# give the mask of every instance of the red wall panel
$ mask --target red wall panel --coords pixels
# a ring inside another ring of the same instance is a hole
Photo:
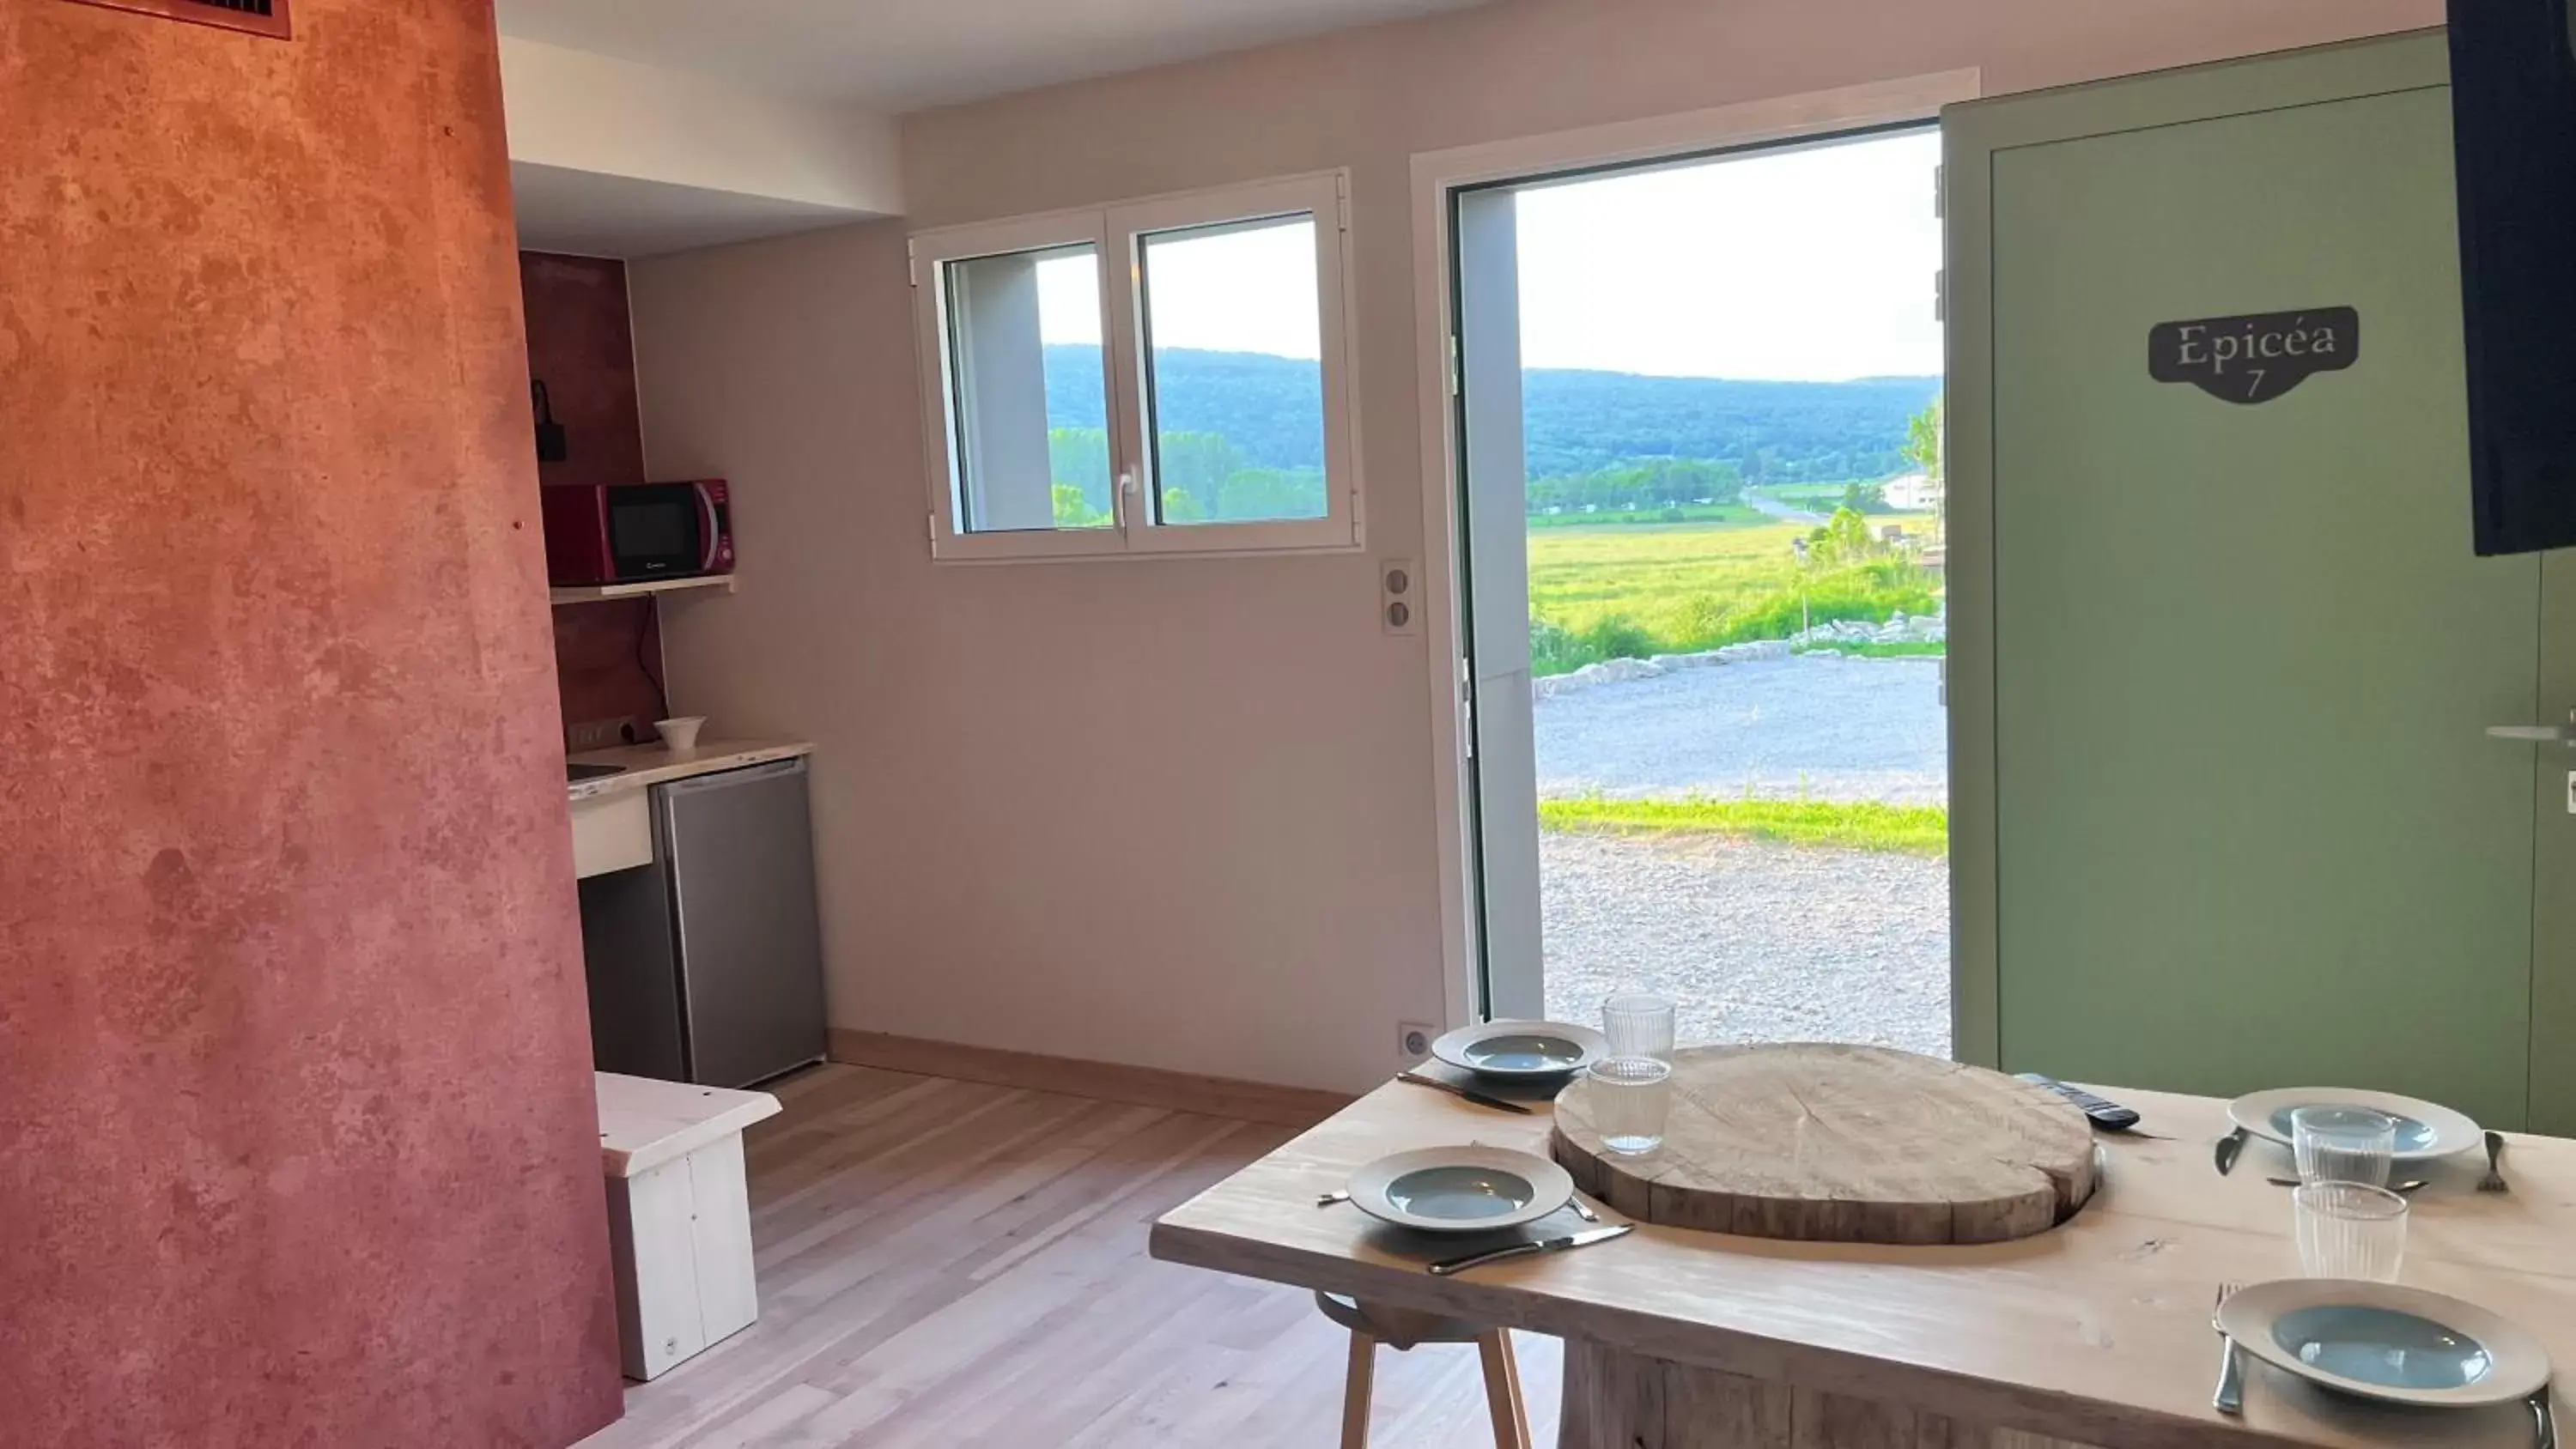
[[[0,1197],[0,1440],[48,1445],[560,1446],[614,1417],[619,1399],[574,892],[564,809],[495,45],[487,0],[300,0],[287,43],[90,6],[17,0],[0,14],[0,625]]]
[[[542,483],[618,485],[642,482],[645,476],[625,264],[621,261],[525,252],[519,258],[531,377],[546,382],[554,418],[567,429],[567,457],[538,467]],[[649,599],[569,606],[554,611],[554,646],[561,711],[568,724],[632,718],[639,739],[651,739],[651,722],[667,714],[655,607]]]
[[[645,475],[625,264],[621,261],[525,252],[518,255],[530,375],[547,383],[554,418],[568,430],[568,455],[563,461],[539,464],[541,483],[619,485],[644,481]]]

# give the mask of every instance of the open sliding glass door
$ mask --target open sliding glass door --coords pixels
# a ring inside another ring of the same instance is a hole
[[[1511,190],[1497,189],[1454,193],[1452,274],[1456,286],[1452,373],[1462,470],[1459,480],[1471,735],[1477,929],[1484,1013],[1491,1018],[1544,1017],[1539,840],[1531,680],[1516,201]]]

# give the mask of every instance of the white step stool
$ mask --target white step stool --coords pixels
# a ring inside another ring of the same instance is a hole
[[[647,1380],[756,1321],[758,1308],[741,1135],[746,1126],[781,1112],[771,1095],[597,1072],[598,1116],[609,1209],[622,1368],[629,1379]]]

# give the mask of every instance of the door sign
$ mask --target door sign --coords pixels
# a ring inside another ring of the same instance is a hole
[[[2350,306],[2160,323],[2151,328],[2148,349],[2151,376],[2160,383],[2190,383],[2211,396],[2236,404],[2260,404],[2284,395],[2313,374],[2347,369],[2359,355],[2360,335],[2358,312]]]

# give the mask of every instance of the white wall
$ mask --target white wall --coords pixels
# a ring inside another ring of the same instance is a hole
[[[510,154],[513,162],[886,216],[904,212],[896,126],[892,119],[857,108],[783,99],[724,85],[704,78],[559,46],[503,37],[501,55]]]
[[[1392,1068],[1396,1022],[1442,1016],[1429,641],[1381,632],[1369,557],[932,566],[924,537],[926,494],[901,224],[888,222],[647,262],[632,270],[648,450],[656,476],[725,475],[736,482],[745,591],[673,610],[668,638],[680,709],[716,715],[718,728],[815,738],[819,846],[837,1025],[1327,1088],[1360,1088]],[[1482,9],[924,114],[905,121],[902,158],[915,222],[938,225],[1346,165],[1354,171],[1363,451],[1372,557],[1419,556],[1423,538],[1408,176],[1414,152],[1936,71],[1981,67],[1989,90],[2023,89],[2439,22],[2434,0],[1957,0],[1711,4],[1704,0],[1515,0]]]

